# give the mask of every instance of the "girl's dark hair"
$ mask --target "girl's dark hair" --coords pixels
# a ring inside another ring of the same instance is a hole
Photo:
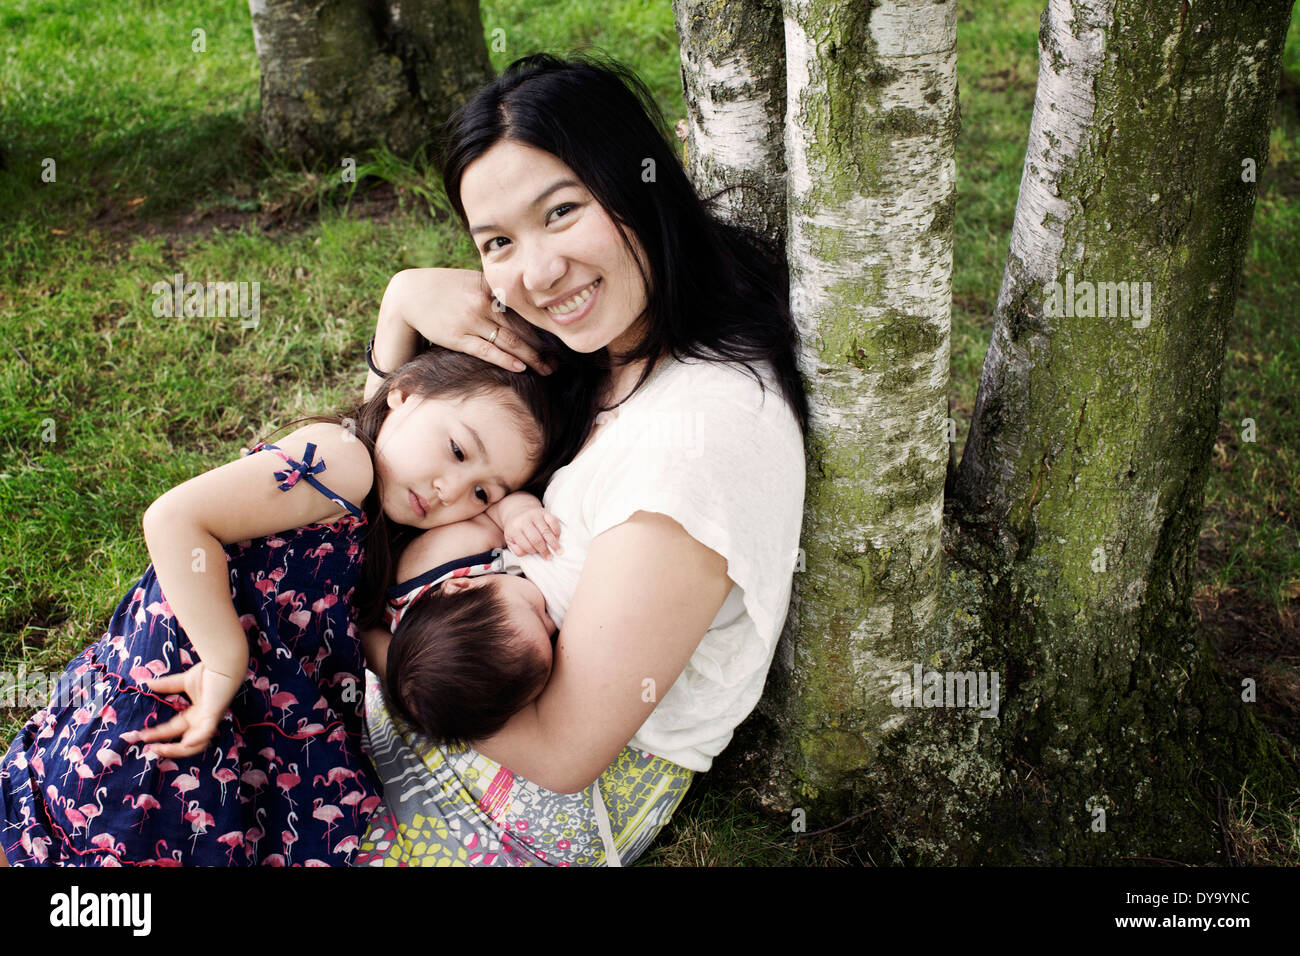
[[[468,166],[503,139],[518,142],[553,154],[577,175],[614,221],[630,254],[629,230],[638,237],[647,259],[647,334],[626,360],[651,359],[636,386],[643,384],[655,362],[665,355],[741,363],[764,385],[750,362],[769,362],[782,393],[803,430],[807,429],[808,403],[797,367],[798,334],[788,306],[788,274],[784,259],[769,241],[718,216],[713,205],[720,193],[702,202],[682,167],[656,102],[634,72],[609,58],[590,54],[570,60],[540,53],[514,61],[453,114],[444,128],[443,182],[449,200],[462,222],[469,226],[460,195],[462,178]],[[606,349],[573,361],[581,367],[609,367]],[[559,338],[540,328],[536,334],[558,351],[569,352]],[[651,182],[642,177],[646,169],[654,169]]]
[[[549,657],[520,642],[498,588],[491,582],[445,594],[440,587],[431,589],[407,609],[389,644],[384,685],[386,699],[396,714],[435,742],[448,745],[466,745],[499,732],[509,718],[539,694],[550,673]]]
[[[433,346],[387,376],[372,398],[341,414],[312,416],[289,423],[286,428],[310,421],[327,421],[346,426],[365,445],[373,460],[377,435],[390,410],[386,401],[393,387],[426,398],[460,398],[484,395],[498,389],[510,392],[516,401],[507,413],[531,436],[529,451],[540,462],[529,483],[520,489],[540,496],[553,473],[572,458],[585,439],[594,420],[598,380],[590,374],[542,376],[530,370],[519,372],[506,370],[467,354]],[[354,603],[358,628],[382,627],[388,587],[395,569],[395,556],[420,530],[391,525],[381,510],[381,483],[378,473],[362,506],[368,521],[364,561]],[[558,362],[560,357],[547,353],[546,358]]]

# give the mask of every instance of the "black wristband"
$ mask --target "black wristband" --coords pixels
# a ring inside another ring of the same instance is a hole
[[[375,364],[373,358],[374,338],[373,335],[366,349],[366,360],[370,371],[382,378],[387,376],[387,373],[378,368]]]

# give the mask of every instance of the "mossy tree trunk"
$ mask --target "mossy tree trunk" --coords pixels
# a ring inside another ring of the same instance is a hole
[[[1051,0],[1041,20],[1039,84],[1008,258],[968,443],[953,487],[954,543],[984,587],[975,644],[984,660],[1001,659],[1006,679],[997,745],[1005,775],[989,805],[988,819],[1015,821],[1002,832],[1022,849],[1002,855],[1077,861],[1164,857],[1211,861],[1222,844],[1205,795],[1217,780],[1234,797],[1248,773],[1264,795],[1284,792],[1291,772],[1253,720],[1240,692],[1219,676],[1196,629],[1190,603],[1210,452],[1218,431],[1224,356],[1256,199],[1255,170],[1264,165],[1291,1]]]
[[[436,137],[438,125],[492,74],[477,0],[396,0],[380,4],[367,0],[248,0],[261,73],[261,125],[266,142],[275,151],[298,161],[332,160],[383,142],[398,155],[409,156]]]
[[[756,787],[771,807],[804,807],[809,830],[865,813],[866,834],[907,860],[1113,862],[1147,856],[1212,861],[1222,844],[1210,796],[1217,787],[1235,796],[1245,780],[1267,799],[1294,787],[1293,770],[1211,664],[1189,608],[1209,451],[1217,432],[1224,350],[1247,243],[1258,168],[1263,166],[1291,0],[1186,4],[1178,0],[1050,0],[1041,20],[1039,85],[1008,260],[969,440],[959,469],[948,473],[947,522],[942,524],[956,91],[953,3],[786,3],[786,192],[792,300],[805,340],[802,365],[815,412],[804,536],[806,564],[764,700],[718,768]],[[997,712],[966,706],[898,707],[897,676],[918,669],[998,678]],[[741,125],[710,114],[717,130]]]
[[[766,802],[779,805],[833,804],[872,760],[883,729],[898,713],[890,705],[888,680],[937,627],[944,480],[949,451],[945,432],[956,136],[955,3],[912,0],[874,5],[792,2],[784,6],[784,31],[773,29],[768,7],[728,8],[724,16],[711,5],[678,2],[677,17],[687,67],[687,101],[692,110],[691,168],[704,193],[736,176],[774,181],[771,170],[788,170],[784,184],[785,228],[792,308],[804,338],[801,362],[813,412],[802,572],[763,704],[728,753],[727,763],[746,763]],[[756,136],[783,127],[784,163],[778,164]],[[785,69],[784,116],[775,121],[781,98],[763,82],[783,59]],[[733,213],[760,230],[774,219],[742,206]]]

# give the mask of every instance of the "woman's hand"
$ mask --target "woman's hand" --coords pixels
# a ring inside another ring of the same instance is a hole
[[[418,354],[421,337],[438,346],[470,354],[508,370],[522,371],[525,364],[546,375],[552,369],[543,363],[537,351],[538,342],[528,324],[500,306],[487,287],[481,270],[423,268],[403,270],[392,277],[384,294],[377,322],[373,360],[384,372],[392,372]],[[367,397],[373,390],[368,380]],[[381,379],[370,375],[376,385]]]
[[[158,744],[148,749],[164,757],[187,757],[203,752],[216,732],[217,726],[243,682],[243,675],[235,677],[208,668],[202,661],[182,672],[159,677],[141,686],[152,694],[168,694],[183,693],[191,700],[191,706],[181,711],[170,720],[139,732],[137,739],[145,742],[175,740],[179,735],[179,742]]]

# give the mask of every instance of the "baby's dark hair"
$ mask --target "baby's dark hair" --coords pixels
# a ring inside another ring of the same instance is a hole
[[[384,689],[388,704],[397,715],[439,744],[458,746],[488,737],[502,729],[511,716],[540,694],[550,674],[550,657],[520,639],[493,576],[481,586],[463,588],[447,593],[435,586],[407,608],[389,644]]]

